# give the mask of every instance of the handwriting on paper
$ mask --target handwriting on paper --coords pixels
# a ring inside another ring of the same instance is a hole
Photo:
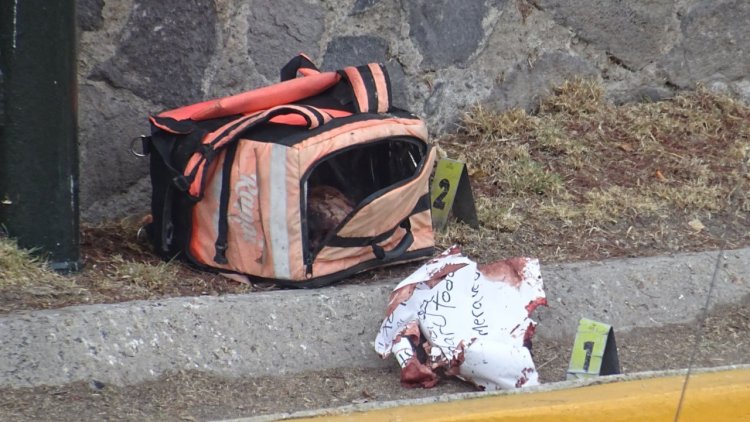
[[[538,384],[538,379],[529,350],[524,346],[533,334],[536,323],[528,317],[536,306],[546,304],[539,264],[536,259],[514,258],[481,266],[462,255],[455,246],[424,265],[400,283],[391,295],[387,316],[383,322],[375,343],[376,351],[385,357],[393,353],[404,370],[408,367],[411,375],[406,386],[426,386],[435,384],[434,370],[440,368],[487,389],[513,388]],[[415,353],[419,347],[424,348],[424,353]],[[418,361],[418,356],[428,356],[422,361]],[[421,336],[427,343],[419,343]]]

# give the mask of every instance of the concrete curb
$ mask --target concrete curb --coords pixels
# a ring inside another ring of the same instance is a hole
[[[296,373],[311,370],[350,367],[380,367],[393,364],[378,358],[371,346],[383,317],[388,296],[397,279],[372,284],[337,286],[323,289],[282,291],[213,297],[178,298],[104,305],[79,306],[54,310],[11,313],[0,318],[0,386],[23,387],[66,384],[74,381],[96,379],[103,382],[124,385],[152,379],[166,372],[181,370],[201,370],[224,376],[243,377]],[[703,252],[671,256],[542,266],[542,271],[550,307],[537,310],[534,316],[539,322],[537,337],[562,340],[572,339],[579,318],[584,316],[612,324],[621,332],[635,326],[647,327],[690,321],[702,309],[719,252]],[[750,248],[723,252],[711,305],[736,303],[750,293]]]

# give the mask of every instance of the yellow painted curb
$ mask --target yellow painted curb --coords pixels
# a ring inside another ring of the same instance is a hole
[[[346,420],[367,421],[428,421],[432,422],[453,421],[553,421],[557,422],[574,421],[673,421],[684,382],[685,376],[671,376],[624,381],[552,391],[487,396],[478,398],[420,405],[411,405],[334,415],[330,414],[302,420],[317,421],[342,421]],[[691,375],[680,416],[679,421],[750,421],[750,369],[735,369],[726,371],[695,374]]]

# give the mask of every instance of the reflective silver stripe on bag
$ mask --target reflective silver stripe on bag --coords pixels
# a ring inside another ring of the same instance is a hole
[[[270,231],[275,277],[282,279],[290,279],[289,253],[289,240],[286,215],[287,211],[286,166],[287,147],[275,143],[271,149],[270,190],[270,210],[272,213],[270,220]]]

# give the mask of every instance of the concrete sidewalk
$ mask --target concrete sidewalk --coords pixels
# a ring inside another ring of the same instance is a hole
[[[64,309],[14,313],[0,317],[0,386],[60,385],[75,381],[96,379],[105,383],[131,384],[153,379],[166,372],[180,370],[202,370],[233,377],[250,377],[344,367],[380,367],[393,364],[379,359],[371,346],[383,317],[388,295],[398,279],[367,285],[345,285],[313,290],[278,291],[218,297],[198,297],[70,307]],[[537,338],[572,341],[579,318],[586,317],[612,324],[619,333],[635,326],[650,327],[689,321],[699,314],[704,304],[714,270],[719,263],[711,305],[737,303],[750,292],[750,248],[728,251],[682,254],[671,256],[541,266],[550,307],[538,309],[533,316],[538,321]]]

